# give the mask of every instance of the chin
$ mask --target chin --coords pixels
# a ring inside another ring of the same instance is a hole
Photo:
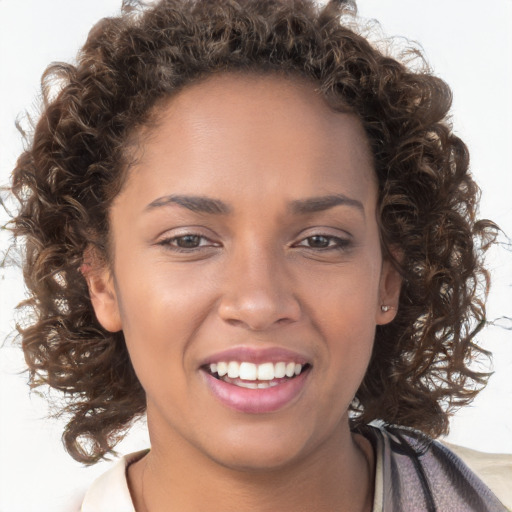
[[[255,451],[248,451],[225,454],[213,454],[212,459],[215,463],[233,471],[245,473],[258,473],[267,474],[276,471],[283,471],[288,467],[296,464],[299,457],[297,453],[291,454],[287,452],[276,453],[276,450],[268,451],[262,449]]]
[[[212,460],[225,467],[234,470],[244,472],[270,472],[283,469],[296,463],[307,455],[312,449],[309,443],[310,436],[281,429],[265,428],[259,425],[254,432],[232,432],[215,444],[215,449],[210,451],[209,455]]]

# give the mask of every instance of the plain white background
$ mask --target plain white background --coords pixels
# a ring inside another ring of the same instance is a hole
[[[483,190],[481,216],[495,220],[508,234],[512,236],[512,156],[512,0],[433,0],[426,2],[422,0],[359,0],[359,11],[362,16],[379,20],[386,35],[402,36],[421,43],[435,72],[449,83],[454,92],[453,118],[456,132],[468,143],[472,157],[472,170]],[[0,352],[0,512],[55,512],[73,510],[72,497],[108,466],[108,462],[84,469],[65,453],[60,442],[63,423],[44,419],[48,411],[45,400],[36,395],[29,396],[20,351],[7,342]],[[49,61],[72,60],[93,24],[103,16],[116,14],[121,0],[0,0],[0,184],[5,184],[22,146],[13,122],[26,110],[37,112],[40,76]],[[484,451],[512,453],[512,331],[504,328],[488,326],[480,337],[483,346],[493,351],[495,373],[488,387],[471,406],[461,411],[454,417],[449,441]],[[497,247],[489,257],[494,283],[489,302],[489,320],[512,314],[512,252]],[[24,294],[19,272],[15,269],[0,269],[0,340],[14,330],[13,310]],[[120,452],[125,453],[149,446],[143,423],[136,426],[119,447]],[[9,241],[5,233],[0,236],[0,250],[5,250]],[[510,329],[512,323],[500,320],[499,324]],[[0,222],[5,222],[5,215],[0,212]]]

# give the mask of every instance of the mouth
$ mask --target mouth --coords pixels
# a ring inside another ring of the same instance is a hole
[[[226,383],[242,388],[249,389],[266,389],[283,384],[295,378],[308,371],[311,366],[309,363],[303,364],[292,361],[266,362],[260,364],[244,361],[221,361],[206,365],[202,368],[211,376]]]
[[[244,413],[255,414],[271,413],[279,410],[296,402],[302,394],[312,370],[312,365],[304,361],[300,363],[295,360],[277,360],[277,362],[267,361],[260,359],[256,362],[225,359],[207,363],[201,367],[207,385],[213,395],[222,404],[233,410]]]

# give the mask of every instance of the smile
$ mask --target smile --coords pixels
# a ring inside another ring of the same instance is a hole
[[[211,375],[223,381],[233,385],[249,389],[264,389],[281,384],[291,378],[300,375],[305,365],[293,362],[276,362],[278,363],[267,362],[260,364],[256,364],[251,362],[225,361],[209,364],[208,369]]]
[[[226,359],[204,365],[202,368],[208,387],[213,394],[224,406],[245,413],[257,414],[274,412],[295,401],[302,391],[312,368],[309,363],[300,363],[293,361],[261,362],[239,361]]]

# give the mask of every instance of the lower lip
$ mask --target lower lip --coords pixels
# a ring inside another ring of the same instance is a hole
[[[303,389],[310,371],[310,367],[299,375],[273,387],[261,389],[253,389],[243,388],[223,381],[214,377],[203,370],[208,386],[217,399],[226,406],[230,408],[241,412],[255,414],[268,413],[276,411],[282,408],[293,401],[300,393]]]

